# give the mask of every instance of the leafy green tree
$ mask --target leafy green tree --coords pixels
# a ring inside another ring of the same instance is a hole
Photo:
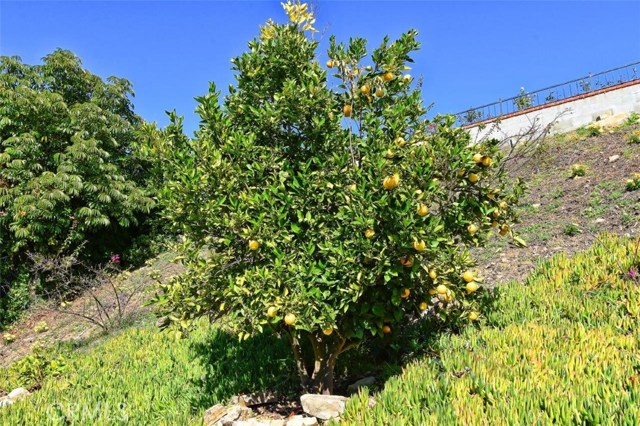
[[[243,339],[269,328],[289,336],[304,391],[332,393],[337,356],[369,337],[392,333],[401,325],[428,309],[444,321],[462,324],[479,319],[479,287],[467,247],[483,244],[493,229],[507,235],[521,185],[508,189],[496,142],[471,147],[468,133],[453,126],[453,116],[426,120],[419,87],[406,72],[412,51],[419,47],[414,30],[391,42],[387,37],[368,59],[365,39],[355,38],[345,45],[330,39],[328,71],[318,63],[317,44],[311,36],[314,20],[304,4],[286,4],[290,24],[266,23],[259,38],[249,42],[249,51],[232,60],[237,80],[222,103],[213,84],[208,94],[197,99],[201,124],[193,141],[184,136],[180,119],[174,113],[163,137],[149,138],[147,149],[164,163],[166,186],[160,195],[168,217],[186,237],[181,247],[188,272],[161,288],[155,301],[180,328],[188,328],[194,318],[205,315],[217,319]]]
[[[105,260],[111,251],[120,252],[139,230],[140,219],[155,205],[144,187],[146,177],[145,164],[132,154],[142,120],[133,112],[131,83],[115,76],[104,80],[82,68],[81,60],[69,51],[57,50],[44,58],[42,65],[24,65],[18,57],[0,57],[0,299],[9,292],[11,282],[15,279],[28,251],[45,254],[72,252],[84,241],[83,257]]]

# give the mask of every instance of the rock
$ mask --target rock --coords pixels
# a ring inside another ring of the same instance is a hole
[[[608,160],[609,163],[612,163],[618,160],[621,157],[618,155],[612,155],[614,156],[610,156]]]
[[[204,424],[208,426],[216,422],[224,416],[228,412],[228,408],[221,404],[216,404],[218,405],[213,406],[206,410],[204,417]]]
[[[157,328],[162,329],[164,329],[168,327],[171,323],[171,321],[168,316],[165,316],[158,318],[155,324]]]
[[[606,222],[605,219],[601,218],[598,218],[593,222],[598,223],[602,223]]]
[[[5,398],[0,399],[0,408],[11,405],[15,402],[7,397],[3,397]]]
[[[204,415],[204,426],[231,426],[235,420],[244,420],[249,419],[252,415],[252,410],[248,408],[235,405],[230,407],[225,406],[221,404],[217,404],[206,411]]]
[[[252,418],[253,412],[250,408],[239,406],[232,406],[229,410],[218,422],[220,426],[231,426],[234,421],[241,420],[246,420]],[[215,426],[219,426],[216,423]]]
[[[252,407],[256,406],[269,404],[277,402],[277,394],[270,392],[263,392],[261,393],[257,393],[245,395],[241,395],[237,397],[237,404],[241,406]]]
[[[301,415],[297,415],[292,417],[287,421],[286,426],[318,426],[318,422],[317,418],[313,417],[305,417]]]
[[[532,204],[532,207],[536,209],[540,208],[541,206],[541,204],[539,203],[534,203],[536,204]]]
[[[359,391],[360,388],[370,386],[374,384],[376,380],[374,376],[369,376],[359,380],[348,386],[347,390],[351,393],[355,393]]]
[[[347,398],[343,396],[332,395],[304,394],[300,399],[304,412],[312,416],[314,416],[323,420],[328,420],[339,416],[344,411]]]
[[[25,398],[30,395],[30,393],[27,389],[23,388],[20,387],[13,390],[7,395],[7,398],[15,402],[24,398]]]
[[[262,419],[252,418],[248,420],[244,420],[234,421],[231,426],[285,426],[285,420],[279,419]]]

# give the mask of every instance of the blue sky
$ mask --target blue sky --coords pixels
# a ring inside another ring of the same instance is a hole
[[[479,1],[320,1],[316,2],[322,64],[326,59],[326,47],[330,33],[345,41],[351,36],[366,37],[374,48],[386,33],[395,38],[410,27],[418,30],[422,48],[415,56],[413,76],[424,76],[423,94],[426,103],[435,103],[433,113],[452,113],[515,95],[521,86],[533,90],[640,60],[640,1],[544,1],[530,2],[508,1],[491,2]],[[259,28],[269,17],[282,22],[285,17],[278,1],[0,1],[0,55],[20,55],[25,62],[33,64],[57,47],[71,50],[81,57],[86,68],[103,77],[114,75],[132,80],[134,86],[136,111],[146,119],[166,126],[165,110],[175,109],[185,117],[186,128],[191,131],[197,127],[194,97],[206,92],[210,80],[224,90],[233,80],[229,60],[244,51],[249,40],[258,34]]]

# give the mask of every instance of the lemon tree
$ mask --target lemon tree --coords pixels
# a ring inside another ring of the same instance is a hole
[[[205,315],[216,319],[244,339],[268,329],[289,335],[304,390],[314,392],[332,393],[334,364],[341,353],[368,338],[396,332],[399,325],[427,310],[445,321],[471,322],[482,317],[476,298],[482,290],[467,248],[483,244],[490,233],[508,234],[521,184],[507,186],[497,143],[470,146],[469,134],[454,126],[452,116],[426,120],[420,85],[407,73],[411,53],[420,47],[413,30],[392,41],[386,38],[369,56],[364,39],[353,38],[346,45],[331,38],[327,62],[321,62],[313,36],[314,17],[304,4],[287,4],[288,24],[267,23],[245,53],[232,60],[237,82],[223,100],[212,84],[209,93],[197,99],[201,123],[193,141],[183,134],[181,120],[172,112],[170,126],[148,142],[148,150],[160,159],[166,183],[161,195],[167,219],[185,236],[180,248],[187,272],[167,285],[162,285],[155,302],[179,328],[187,328],[196,317]]]

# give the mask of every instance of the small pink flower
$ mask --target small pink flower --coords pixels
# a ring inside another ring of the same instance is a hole
[[[638,274],[637,273],[634,269],[630,268],[628,273],[630,278],[636,278]]]
[[[121,262],[121,258],[119,254],[112,254],[110,258],[111,263],[119,263]]]

